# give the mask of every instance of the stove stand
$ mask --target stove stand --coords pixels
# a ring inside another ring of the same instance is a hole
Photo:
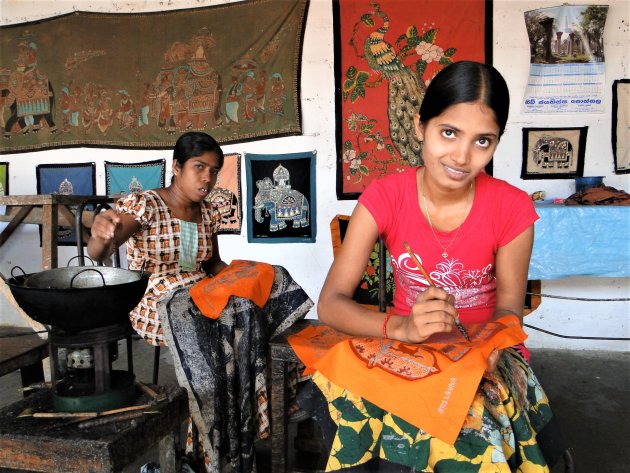
[[[53,407],[55,411],[70,412],[86,412],[107,410],[127,406],[133,402],[135,377],[133,371],[133,363],[131,341],[132,330],[130,324],[126,323],[86,330],[73,332],[53,327],[49,334],[52,390],[53,394]],[[118,356],[118,341],[124,338],[128,341],[126,345],[128,365],[128,370],[113,370],[112,365]]]

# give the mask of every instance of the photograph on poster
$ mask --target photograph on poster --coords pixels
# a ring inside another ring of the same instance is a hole
[[[616,174],[623,174],[630,173],[630,79],[614,80],[613,87],[612,122],[612,143]]]
[[[561,128],[523,128],[523,155],[521,175],[521,179],[570,179],[584,175],[583,174],[586,138],[588,127]]]

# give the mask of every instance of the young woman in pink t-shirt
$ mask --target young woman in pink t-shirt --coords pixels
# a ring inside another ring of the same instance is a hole
[[[500,73],[491,66],[463,60],[448,66],[437,74],[428,87],[420,109],[414,116],[415,134],[422,143],[422,166],[374,182],[363,193],[352,215],[343,243],[334,260],[319,297],[318,314],[321,321],[348,334],[361,337],[380,337],[420,344],[435,334],[457,331],[456,323],[485,323],[509,314],[522,320],[529,262],[533,245],[536,211],[526,193],[505,182],[487,175],[484,170],[491,160],[506,126],[509,106],[508,87]],[[404,423],[388,426],[388,414],[365,407],[365,402],[352,401],[360,415],[352,418],[374,418],[374,412],[381,412],[377,423],[370,425],[376,444],[368,442],[356,465],[385,467],[395,464],[410,466],[422,471],[471,471],[471,467],[498,466],[491,471],[527,471],[526,464],[536,465],[536,471],[548,471],[547,464],[553,464],[559,450],[550,453],[536,443],[536,434],[553,428],[553,417],[542,389],[524,359],[512,349],[493,352],[487,361],[487,369],[456,444],[449,445],[417,429],[401,429],[408,437],[385,435],[389,426],[396,432]],[[390,252],[396,287],[393,310],[388,314],[370,310],[353,301],[352,296],[364,272],[375,243],[380,236]],[[332,391],[338,397],[340,390],[325,388],[320,379],[317,385],[327,398],[333,419],[341,403],[330,400]],[[347,437],[340,437],[342,430],[339,421],[332,456],[344,450]],[[400,455],[398,443],[403,438],[416,439],[409,442],[410,455]],[[509,415],[496,407],[510,404]],[[355,398],[347,392],[342,395],[344,402]],[[416,260],[427,271],[428,279],[418,267]],[[347,416],[338,412],[346,427]],[[415,254],[409,254],[405,241]]]

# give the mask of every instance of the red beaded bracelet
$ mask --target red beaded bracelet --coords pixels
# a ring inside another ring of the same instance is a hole
[[[387,331],[387,324],[392,314],[390,312],[386,314],[383,324],[382,329],[383,338],[388,338]]]

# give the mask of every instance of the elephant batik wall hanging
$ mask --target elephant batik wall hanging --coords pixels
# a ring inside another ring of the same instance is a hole
[[[573,127],[571,128],[523,128],[523,157],[521,173],[521,179],[572,179],[583,175],[586,139],[588,127]]]
[[[247,208],[248,242],[260,243],[315,242],[316,234],[315,167],[315,152],[298,153],[274,155],[245,154],[248,192]]]

